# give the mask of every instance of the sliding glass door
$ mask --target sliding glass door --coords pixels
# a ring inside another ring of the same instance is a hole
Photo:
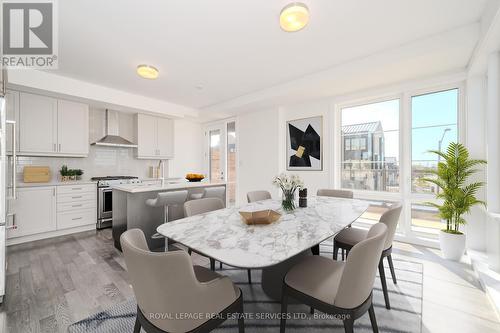
[[[425,204],[429,202],[436,202],[435,195],[439,190],[423,180],[433,176],[432,171],[436,169],[440,160],[436,154],[429,153],[429,150],[445,151],[450,142],[459,141],[460,99],[460,88],[456,85],[439,89],[415,92],[403,91],[393,97],[352,104],[338,105],[336,117],[336,139],[335,167],[336,187],[352,190],[357,198],[369,200],[371,205],[367,212],[359,219],[359,223],[368,225],[376,222],[392,201],[402,201],[405,205],[400,221],[398,233],[405,237],[432,240],[436,238],[437,231],[443,227],[435,209]]]

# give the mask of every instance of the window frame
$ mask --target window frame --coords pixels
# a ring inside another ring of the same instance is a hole
[[[330,181],[334,188],[341,189],[342,156],[341,113],[344,108],[360,106],[397,99],[399,99],[399,192],[357,190],[353,190],[355,198],[378,201],[402,201],[403,209],[397,232],[396,239],[418,244],[435,246],[438,240],[436,232],[422,232],[412,229],[411,212],[411,206],[426,201],[437,201],[432,194],[413,193],[411,185],[412,155],[412,97],[427,94],[435,93],[448,90],[457,89],[458,93],[457,130],[458,142],[466,144],[466,109],[465,98],[466,94],[464,78],[460,79],[443,84],[415,85],[409,88],[393,89],[391,93],[367,94],[358,98],[346,99],[340,102],[334,101],[332,107],[331,127],[333,131],[331,146],[334,150],[330,161],[332,173]]]

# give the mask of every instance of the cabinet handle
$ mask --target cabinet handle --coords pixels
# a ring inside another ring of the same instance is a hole
[[[72,220],[81,220],[82,218],[83,217],[78,217],[76,218],[72,218]]]
[[[82,204],[78,204],[80,205],[72,205],[72,207],[82,207]]]
[[[59,152],[61,152],[61,144],[59,142],[58,149],[59,147]]]
[[[56,147],[56,143],[54,143],[53,146],[53,151],[56,152],[57,151]]]
[[[56,196],[56,189],[54,186],[53,191],[53,196]]]
[[[16,214],[12,213],[11,214],[7,214],[7,218],[8,217],[12,216],[12,225],[6,227],[7,230],[16,230],[17,228],[16,221],[16,217],[15,219]]]
[[[75,196],[77,197],[72,197],[72,199],[78,199],[83,197],[81,196]]]
[[[72,190],[82,190],[81,186],[80,188],[72,188]]]

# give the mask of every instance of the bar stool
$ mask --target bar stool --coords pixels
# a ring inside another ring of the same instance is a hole
[[[203,199],[204,198],[212,198],[210,197],[220,198],[223,202],[227,202],[225,200],[226,187],[224,186],[218,186],[216,187],[208,187],[204,189]]]
[[[188,194],[188,190],[182,190],[180,191],[174,191],[164,192],[158,193],[156,198],[148,199],[145,202],[147,206],[158,208],[159,207],[163,207],[163,223],[167,223],[169,220],[169,207],[173,207],[177,206],[182,205],[186,202]],[[164,248],[165,252],[168,251],[168,241],[162,234],[156,233],[151,236],[152,239],[158,239],[165,238],[165,246]]]

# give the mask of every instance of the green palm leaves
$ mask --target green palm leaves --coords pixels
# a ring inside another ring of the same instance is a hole
[[[431,150],[430,152],[440,156],[443,162],[439,162],[436,170],[430,172],[436,176],[422,179],[433,184],[442,189],[435,197],[444,201],[441,205],[434,203],[426,203],[429,205],[437,208],[441,218],[447,221],[446,232],[455,233],[459,233],[459,226],[467,222],[462,216],[470,211],[473,206],[480,204],[485,206],[487,204],[475,197],[479,189],[484,186],[485,182],[475,182],[469,183],[469,178],[479,171],[477,167],[487,163],[485,160],[470,159],[468,150],[463,144],[451,142],[446,151],[446,152]]]

